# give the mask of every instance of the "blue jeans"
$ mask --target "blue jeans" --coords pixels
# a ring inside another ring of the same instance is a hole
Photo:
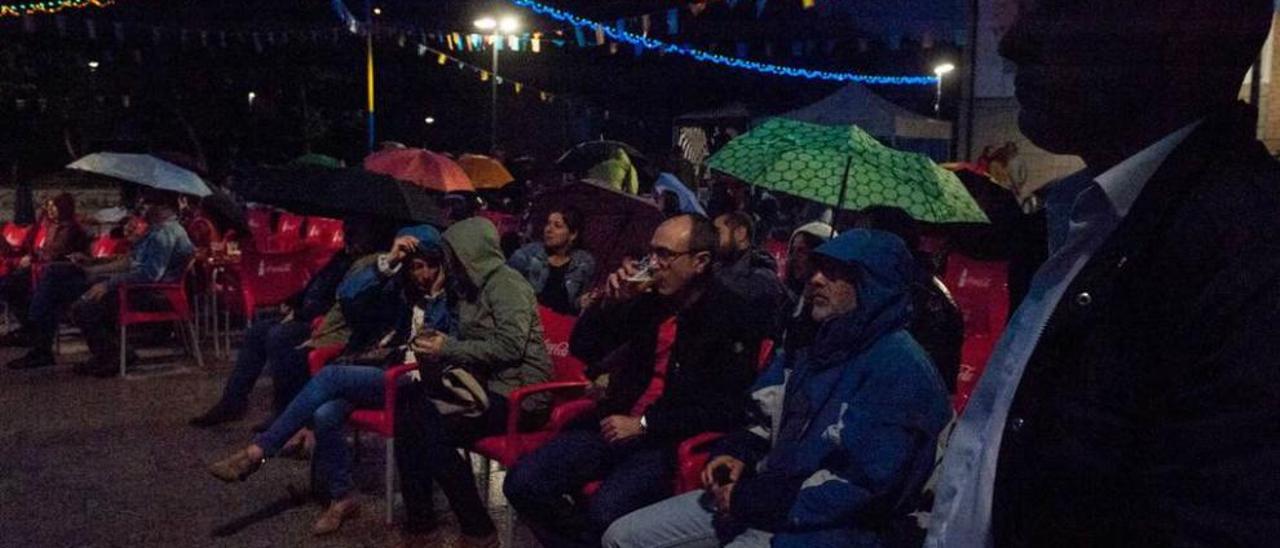
[[[90,283],[83,269],[68,263],[52,263],[42,273],[33,293],[28,313],[28,325],[31,329],[33,350],[51,352],[58,325],[58,318],[61,311],[73,303],[90,288]]]
[[[677,496],[630,513],[613,523],[604,534],[602,544],[603,548],[717,548],[721,546],[713,522],[713,514],[705,508],[700,500],[705,491],[697,490]],[[749,529],[724,545],[728,548],[766,548],[770,546],[772,534],[759,530]]]
[[[297,349],[310,335],[309,327],[301,322],[282,322],[274,319],[254,323],[246,332],[244,342],[237,355],[235,365],[226,383],[220,404],[235,410],[243,410],[247,407],[250,394],[266,365],[270,362],[274,389],[274,409],[279,413],[293,399],[307,381],[306,349]]]
[[[312,458],[317,477],[323,482],[332,498],[340,498],[351,492],[354,486],[351,467],[352,454],[345,440],[346,421],[351,412],[358,408],[380,408],[384,402],[384,370],[374,367],[331,365],[325,367],[311,379],[266,431],[255,438],[255,442],[268,457],[275,456],[289,439],[310,421],[314,428],[316,444]]]
[[[672,449],[665,445],[646,442],[642,439],[631,443],[611,444],[602,437],[595,420],[575,422],[572,428],[562,432],[545,445],[522,459],[509,471],[504,484],[505,495],[544,546],[599,546],[600,535],[616,519],[670,495],[673,469]],[[577,496],[584,484],[602,478],[600,489],[586,502],[585,513],[565,499],[565,495]]]

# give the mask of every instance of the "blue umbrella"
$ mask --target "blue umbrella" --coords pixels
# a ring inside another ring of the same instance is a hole
[[[655,194],[659,194],[666,192],[674,194],[679,199],[679,208],[682,213],[695,213],[705,216],[706,213],[697,196],[694,192],[682,183],[677,177],[670,173],[663,172],[658,177],[654,185],[654,190]]]
[[[68,168],[94,173],[157,189],[201,197],[210,196],[212,192],[205,182],[194,172],[147,154],[133,154],[104,152],[87,155],[68,165]]]

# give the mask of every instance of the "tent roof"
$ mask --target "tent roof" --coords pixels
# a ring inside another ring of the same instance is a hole
[[[744,103],[736,101],[716,108],[684,114],[675,119],[675,125],[694,125],[729,120],[751,120],[752,114]]]
[[[891,137],[950,140],[951,136],[951,123],[916,114],[879,96],[862,84],[851,83],[818,102],[782,115],[785,118],[822,125],[857,125],[872,135],[882,139]]]

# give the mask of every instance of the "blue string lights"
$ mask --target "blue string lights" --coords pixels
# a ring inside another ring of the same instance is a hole
[[[602,33],[615,42],[620,42],[666,54],[679,55],[727,67],[752,71],[772,75],[841,82],[853,82],[875,85],[937,85],[937,76],[902,76],[876,75],[816,70],[777,65],[730,57],[702,50],[679,46],[644,36],[637,35],[618,28],[596,22],[533,0],[508,0],[514,5],[531,10],[535,13],[581,28],[586,27]]]

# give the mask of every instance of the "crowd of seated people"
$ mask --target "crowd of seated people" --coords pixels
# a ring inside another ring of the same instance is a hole
[[[912,335],[933,279],[917,259],[911,229],[877,217],[840,235],[823,223],[804,224],[792,234],[784,269],[759,247],[750,213],[674,214],[653,231],[649,247],[597,282],[595,261],[582,245],[583,215],[571,207],[549,212],[539,238],[504,258],[495,226],[480,216],[457,220],[442,234],[427,224],[400,229],[392,239],[389,225],[372,218],[344,219],[345,248],[333,254],[278,315],[249,325],[220,398],[191,424],[205,428],[244,417],[257,379],[267,369],[272,375],[272,413],[247,445],[210,465],[210,473],[227,482],[243,481],[274,457],[311,458],[318,487],[329,499],[311,527],[316,535],[335,533],[358,509],[348,422],[354,410],[384,407],[388,367],[409,363],[415,370],[395,380],[395,460],[405,504],[402,537],[406,545],[436,546],[444,536],[431,493],[437,484],[457,517],[461,546],[498,546],[497,531],[478,490],[471,463],[458,450],[508,430],[511,391],[549,381],[552,370],[538,309],[573,317],[570,354],[586,363],[582,410],[514,462],[502,488],[513,508],[544,546],[774,545],[883,543],[920,534],[907,514],[919,509],[940,432],[950,418],[946,382],[934,364],[940,352]],[[121,283],[173,281],[183,275],[194,249],[178,219],[180,205],[175,195],[145,190],[125,233],[136,243],[127,257],[93,260],[83,253],[87,239],[74,221],[74,201],[61,196],[49,209],[51,242],[19,267],[41,264],[19,338],[33,346],[13,367],[37,367],[51,363],[58,318],[65,313],[84,333],[94,358],[76,370],[104,376],[115,372],[111,292]],[[724,433],[700,467],[701,489],[681,488],[680,445],[709,432]],[[542,429],[557,401],[545,396],[523,400],[519,428]],[[307,367],[312,350],[341,348],[318,372]],[[33,283],[21,269],[11,272],[3,285]],[[873,524],[847,518],[855,515],[877,516]]]

